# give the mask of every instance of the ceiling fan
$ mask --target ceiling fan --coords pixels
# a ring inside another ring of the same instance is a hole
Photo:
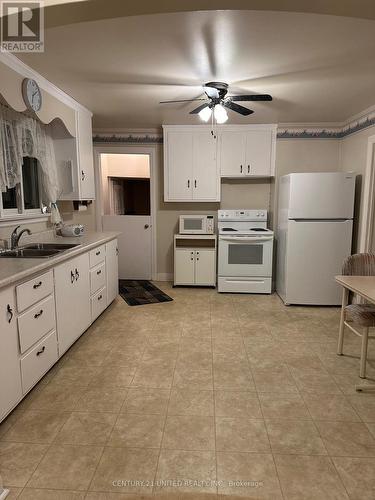
[[[272,96],[267,94],[242,95],[232,96],[227,96],[228,88],[228,84],[223,82],[209,82],[203,85],[203,89],[207,97],[205,98],[200,98],[181,100],[161,101],[159,104],[200,101],[208,101],[191,111],[190,114],[198,114],[203,121],[208,121],[213,114],[217,123],[223,123],[227,121],[228,116],[226,108],[245,116],[251,115],[254,111],[236,103],[236,102],[253,101],[272,101]]]

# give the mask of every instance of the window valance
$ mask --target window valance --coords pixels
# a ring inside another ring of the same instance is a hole
[[[22,175],[22,171],[23,157],[27,156],[36,158],[39,162],[43,174],[42,179],[43,186],[45,193],[48,198],[48,202],[55,203],[59,194],[59,187],[53,141],[48,125],[44,125],[35,119],[6,107],[0,104],[0,188],[2,192],[14,187],[20,182]]]

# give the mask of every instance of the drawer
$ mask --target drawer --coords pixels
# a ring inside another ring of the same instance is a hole
[[[89,252],[89,256],[90,268],[94,267],[103,261],[104,261],[105,257],[105,244],[101,246],[97,247],[92,250]]]
[[[21,359],[21,369],[23,393],[27,393],[35,384],[49,369],[58,359],[57,341],[56,332],[53,331],[39,343],[28,353]]]
[[[107,305],[106,302],[106,287],[104,287],[95,294],[91,299],[91,316],[93,322],[104,310],[105,310]]]
[[[23,353],[50,331],[56,328],[54,295],[51,295],[44,299],[27,311],[22,314],[18,317],[18,328],[21,354]]]
[[[105,286],[106,282],[106,269],[105,262],[103,262],[98,265],[92,269],[90,271],[90,286],[91,294],[93,294]]]
[[[17,307],[19,312],[21,312],[30,306],[35,304],[48,295],[54,292],[53,291],[54,286],[53,281],[53,271],[51,270],[44,274],[43,274],[16,287]]]

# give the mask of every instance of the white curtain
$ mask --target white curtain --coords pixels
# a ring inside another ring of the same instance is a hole
[[[0,188],[3,193],[8,188],[12,188],[21,181],[22,171],[23,157],[27,156],[36,158],[39,161],[42,172],[43,189],[47,198],[46,202],[50,204],[56,202],[59,194],[59,187],[53,141],[49,127],[42,124],[35,119],[10,109],[0,104]]]

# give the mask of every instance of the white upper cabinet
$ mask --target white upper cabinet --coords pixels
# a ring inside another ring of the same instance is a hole
[[[165,132],[164,137],[165,159],[164,171],[165,179],[165,201],[192,201],[192,185],[193,145],[193,133],[189,131],[172,131]]]
[[[92,129],[92,114],[83,110],[77,110],[77,139],[78,159],[79,171],[80,199],[85,200],[90,200],[95,199],[95,182],[94,177],[93,154]]]
[[[222,126],[219,130],[219,148],[218,155],[220,166],[221,177],[269,177],[274,175],[275,165],[276,125],[245,125],[243,126]]]
[[[92,130],[92,116],[90,112],[83,109],[76,110],[76,136],[68,138],[58,138],[54,140],[54,146],[60,184],[62,192],[59,200],[90,200],[95,199],[95,187],[93,157]]]
[[[217,139],[212,135],[209,127],[203,126],[164,126],[164,200],[177,202],[196,201],[211,202],[220,200],[220,177],[216,154],[217,150]]]

